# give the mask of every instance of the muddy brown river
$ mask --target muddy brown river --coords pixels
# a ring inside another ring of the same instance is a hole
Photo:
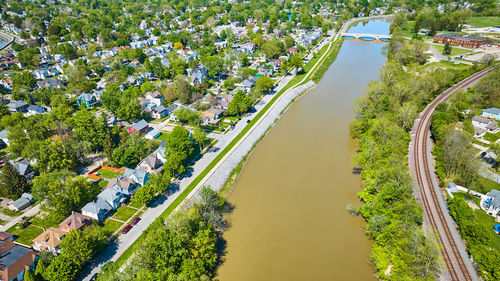
[[[227,245],[223,263],[220,267],[216,278],[222,281],[242,281],[271,280],[275,281],[314,280],[375,280],[374,271],[369,262],[371,243],[362,230],[365,224],[362,218],[349,215],[346,208],[349,203],[360,204],[357,194],[361,189],[359,176],[352,173],[351,158],[354,152],[354,144],[349,135],[349,126],[354,116],[354,101],[361,96],[369,81],[377,79],[379,70],[387,59],[382,54],[384,43],[345,40],[336,60],[315,88],[304,95],[291,106],[249,158],[228,200],[236,207],[230,217],[232,226],[224,235]],[[351,28],[349,32],[388,34],[389,23],[384,20],[374,20]]]

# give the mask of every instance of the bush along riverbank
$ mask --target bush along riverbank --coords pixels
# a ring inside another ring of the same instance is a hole
[[[449,182],[453,182],[484,194],[494,188],[499,190],[499,184],[480,175],[481,163],[477,155],[479,151],[472,146],[475,132],[471,120],[475,115],[481,115],[483,108],[500,107],[500,69],[497,68],[474,87],[466,91],[462,91],[454,95],[448,102],[438,105],[431,121],[431,132],[436,144],[433,151],[436,161],[436,171],[442,187],[446,186]],[[493,230],[495,219],[480,209],[473,210],[467,203],[467,201],[478,206],[480,200],[468,194],[455,194],[455,198],[448,198],[450,213],[457,224],[461,237],[467,241],[467,252],[473,257],[481,277],[485,280],[500,280],[500,238]],[[499,145],[494,143],[481,143],[485,148],[498,154],[500,150]]]
[[[357,210],[367,222],[366,233],[374,242],[372,250],[371,259],[380,279],[391,280],[434,280],[439,276],[442,263],[439,259],[439,247],[429,232],[423,229],[423,213],[422,208],[413,196],[412,186],[414,182],[409,171],[407,154],[410,137],[409,132],[418,114],[434,97],[457,81],[477,70],[473,66],[461,65],[452,69],[441,63],[424,64],[426,59],[424,46],[420,40],[405,40],[400,34],[400,27],[393,26],[393,38],[388,46],[388,62],[381,71],[379,80],[371,82],[365,90],[366,94],[357,101],[357,116],[351,125],[351,136],[358,140],[358,152],[353,159],[353,165],[360,169],[364,189],[358,194],[364,204]],[[410,56],[407,50],[413,50]]]

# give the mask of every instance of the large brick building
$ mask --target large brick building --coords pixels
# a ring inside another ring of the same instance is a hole
[[[461,34],[450,33],[446,33],[448,34],[443,34],[435,35],[433,40],[443,44],[448,42],[451,45],[459,46],[463,47],[472,48],[477,48],[488,43],[486,39],[462,36]]]

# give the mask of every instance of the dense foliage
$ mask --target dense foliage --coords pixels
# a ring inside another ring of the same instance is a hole
[[[213,277],[215,268],[219,260],[217,248],[218,244],[220,227],[223,226],[222,216],[225,211],[225,201],[209,187],[203,187],[199,192],[200,198],[191,208],[182,210],[170,217],[167,222],[156,223],[147,233],[138,250],[132,258],[132,261],[123,273],[118,273],[112,264],[98,279],[99,281],[118,280],[209,280]]]
[[[366,90],[366,95],[358,101],[358,116],[351,126],[351,135],[359,140],[359,152],[354,159],[355,165],[361,167],[361,176],[366,188],[359,194],[364,204],[359,211],[367,221],[367,234],[375,241],[372,252],[372,260],[380,278],[391,280],[432,280],[438,276],[440,269],[437,246],[422,229],[422,209],[413,196],[412,186],[413,182],[409,172],[407,155],[410,137],[408,133],[419,110],[435,96],[464,74],[416,64],[409,64],[396,54],[401,51],[393,47],[398,42],[391,42],[389,49],[389,61],[381,72],[379,81],[370,83]],[[419,48],[420,41],[403,41],[397,37],[393,39],[410,48]],[[403,69],[401,63],[411,66]]]

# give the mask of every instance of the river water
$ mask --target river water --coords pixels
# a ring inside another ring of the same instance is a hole
[[[373,268],[369,263],[371,243],[363,231],[364,223],[362,218],[349,215],[346,208],[347,204],[359,202],[356,194],[361,190],[359,175],[352,174],[351,159],[354,152],[354,144],[349,135],[349,126],[354,116],[354,101],[361,96],[369,81],[377,79],[379,70],[386,60],[382,52],[383,43],[346,40],[341,48],[337,58],[317,86],[294,103],[249,158],[228,200],[236,207],[230,216],[231,226],[224,234],[227,245],[223,263],[219,268],[217,278],[222,281],[242,281],[271,280],[275,281],[330,280],[375,280]],[[384,20],[377,20],[352,27],[349,32],[388,33],[389,23]]]

